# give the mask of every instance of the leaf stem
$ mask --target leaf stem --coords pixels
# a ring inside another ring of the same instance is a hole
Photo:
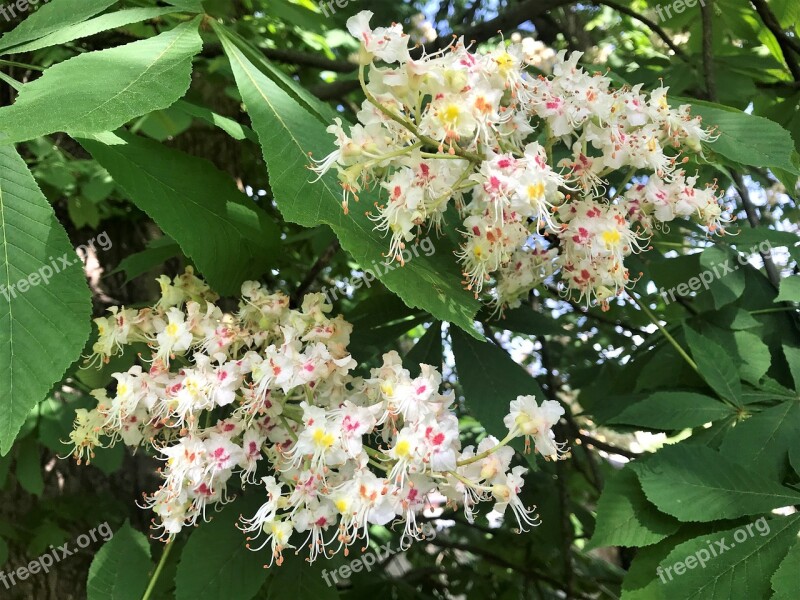
[[[141,599],[143,600],[149,600],[169,555],[174,544],[172,541],[168,541],[165,546],[158,564]]]
[[[648,317],[651,321],[661,332],[664,336],[673,346],[680,355],[695,372],[700,374],[698,366],[695,362],[668,331],[662,326],[660,322],[650,309],[631,292],[629,292],[629,295],[637,305]]]

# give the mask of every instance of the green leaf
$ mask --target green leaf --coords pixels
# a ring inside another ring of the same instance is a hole
[[[128,194],[137,206],[146,212],[169,237],[176,241],[215,290],[225,295],[238,293],[243,281],[256,278],[265,272],[274,259],[279,243],[279,230],[269,216],[239,191],[233,181],[207,161],[166,147],[154,141],[124,134],[125,145],[108,146],[94,141],[82,140],[82,144]]]
[[[176,12],[174,8],[133,8],[102,15],[86,21],[65,27],[31,42],[13,47],[11,51],[15,54],[32,51],[56,45],[60,45],[72,41],[93,35],[97,33],[165,15]]]
[[[9,48],[31,41],[80,23],[104,10],[114,4],[118,0],[53,0],[41,6],[13,30],[5,34],[0,40],[0,52],[4,54],[9,53]]]
[[[87,600],[140,600],[147,586],[152,569],[151,554],[147,536],[133,529],[127,521],[106,544],[102,546],[93,559],[89,571],[87,585]]]
[[[340,205],[341,189],[333,172],[314,183],[307,168],[309,151],[318,158],[324,156],[332,147],[324,126],[283,89],[260,71],[247,58],[222,32],[218,30],[233,71],[240,92],[258,134],[270,177],[270,184],[279,208],[286,219],[307,227],[327,224],[333,229],[345,250],[364,268],[385,263],[382,255],[388,250],[388,240],[377,233],[362,209],[357,205],[350,215],[345,215]],[[450,249],[440,247],[435,254],[416,256],[403,267],[381,268],[379,277],[387,288],[402,298],[409,307],[424,309],[438,319],[451,322],[475,335],[473,320],[479,303],[462,288],[460,275]],[[374,198],[368,193],[362,195],[361,205],[371,207]]]
[[[742,387],[737,368],[729,354],[715,342],[708,338],[702,336],[689,327],[684,325],[684,331],[692,356],[698,367],[700,374],[712,389],[722,397],[738,405],[741,404]]]
[[[788,363],[795,386],[795,390],[800,391],[800,348],[795,348],[784,345],[783,348],[784,354]]]
[[[206,108],[188,102],[184,100],[180,100],[173,105],[173,108],[183,111],[192,116],[203,120],[223,130],[234,139],[238,141],[246,139],[258,143],[258,137],[250,128],[242,125],[232,119],[220,115]]]
[[[61,379],[67,369],[79,356],[90,333],[91,295],[84,277],[82,266],[64,230],[56,219],[51,206],[42,194],[24,162],[12,147],[4,146],[0,148],[0,267],[0,361],[0,453],[6,453],[32,408],[45,397],[52,385]],[[71,262],[69,267],[63,268],[60,256]]]
[[[451,327],[450,334],[458,379],[462,386],[467,406],[471,412],[484,427],[486,431],[499,439],[503,439],[509,432],[502,421],[509,411],[509,403],[520,395],[534,395],[539,403],[546,399],[543,392],[535,379],[503,350],[492,343],[479,341]],[[522,446],[522,442],[518,439],[510,444],[519,450]]]
[[[766,520],[764,516],[755,523],[749,523],[749,532],[746,525],[698,537],[677,546],[660,564],[662,571],[660,575],[667,597],[685,600],[750,600],[770,597],[770,577],[796,538],[800,520],[800,514],[789,517]],[[681,573],[675,571],[675,564],[682,564]],[[718,555],[712,556],[712,549]],[[690,563],[694,568],[688,569]]]
[[[339,597],[336,586],[326,584],[326,579],[323,575],[326,565],[325,561],[318,561],[310,566],[303,557],[292,553],[287,555],[284,562],[280,568],[275,569],[265,588],[266,589],[265,600],[303,600],[307,599],[320,600],[332,600]],[[333,582],[329,574],[328,580]]]
[[[263,54],[255,45],[232,30],[215,24],[215,29],[224,37],[233,41],[237,48],[259,71],[265,75],[294,99],[306,110],[326,125],[330,124],[334,118],[342,116],[329,105],[317,98],[303,86],[299,85],[281,69],[277,67],[264,58]],[[271,8],[274,12],[277,7],[273,1]]]
[[[759,381],[767,372],[771,365],[771,354],[769,348],[761,339],[761,337],[751,332],[743,331],[735,331],[734,337],[739,356],[742,361],[739,371],[742,379],[752,384],[757,386]]]
[[[160,142],[166,141],[179,135],[191,127],[192,123],[191,116],[173,106],[171,106],[165,109],[149,113],[141,117],[130,129],[131,133],[143,134]]]
[[[419,364],[429,364],[441,370],[443,359],[442,328],[442,323],[437,321],[431,324],[425,333],[417,342],[414,346],[403,358],[403,363],[406,368],[415,372],[419,369]]]
[[[645,399],[627,408],[621,413],[608,422],[615,423],[634,425],[661,430],[670,430],[697,427],[734,414],[730,407],[716,399],[696,393],[679,391],[671,392],[664,391],[654,393]]]
[[[126,275],[126,283],[155,268],[163,264],[168,260],[177,256],[181,256],[181,251],[179,246],[169,238],[162,238],[150,244],[148,248],[140,252],[130,255],[123,259],[113,271],[109,275],[124,271]]]
[[[728,253],[716,246],[710,246],[700,255],[700,264],[707,272],[715,275],[719,272],[720,276],[713,279],[709,288],[714,299],[714,306],[718,309],[737,300],[745,290],[745,279],[744,272],[740,270],[737,260]],[[734,269],[730,273],[728,269]]]
[[[773,302],[791,302],[796,303],[800,302],[800,275],[792,275],[781,280],[779,288],[779,293]]]
[[[201,17],[156,36],[114,48],[82,54],[47,69],[41,77],[23,86],[14,104],[0,109],[0,140],[4,143],[20,142],[58,131],[80,133],[114,130],[135,117],[167,107],[184,95],[189,86],[193,57],[203,46],[197,30]],[[92,74],[91,85],[87,85],[86,74]]]
[[[168,3],[179,8],[185,11],[202,13],[204,9],[203,10],[202,0],[168,0]]]
[[[792,160],[794,145],[791,134],[774,121],[735,110],[712,107],[709,103],[700,103],[692,101],[691,106],[691,114],[701,116],[705,127],[716,126],[718,138],[708,146],[712,151],[736,163],[758,167],[771,167],[783,169],[796,175],[798,171]]]
[[[798,588],[800,590],[800,542],[796,541],[789,551],[783,559],[771,579],[771,586],[774,593],[771,600],[796,600]]]
[[[800,493],[783,487],[758,472],[747,469],[730,460],[723,454],[702,445],[683,443],[663,448],[645,462],[631,464],[637,473],[646,497],[662,511],[684,522],[706,522],[721,519],[730,519],[762,513],[776,508],[800,503]]]
[[[637,547],[648,546],[659,542],[677,531],[680,523],[672,517],[659,512],[646,498],[634,471],[628,468],[624,468],[607,479],[597,506],[597,519],[593,536],[587,545],[587,549],[610,546]]]
[[[548,315],[534,311],[530,306],[523,306],[516,309],[506,311],[500,319],[487,321],[492,327],[535,336],[550,335],[562,335],[564,330],[558,322]]]
[[[800,405],[795,401],[789,401],[767,409],[740,423],[728,433],[719,450],[728,458],[769,478],[780,481],[785,473],[788,460],[788,453],[795,440],[800,439]]]
[[[792,248],[800,242],[800,236],[791,232],[778,230],[765,226],[754,228],[743,226],[738,232],[732,232],[731,236],[726,236],[725,241],[729,244],[738,248],[740,252],[748,254],[753,254],[757,252],[761,249],[768,250],[767,243],[771,249],[782,247]],[[762,243],[764,246],[760,247]]]
[[[93,229],[97,228],[100,222],[100,214],[96,205],[92,202],[86,199],[79,197],[70,197],[67,203],[68,214],[75,228],[80,229],[87,225]]]
[[[227,599],[248,600],[254,597],[266,580],[269,572],[264,566],[268,559],[266,555],[270,549],[258,552],[247,549],[245,536],[236,526],[240,515],[251,517],[265,500],[257,494],[231,503],[208,523],[204,523],[192,533],[182,553],[175,580],[176,588],[175,600],[223,600]]]
[[[41,496],[44,490],[44,482],[42,474],[42,468],[40,450],[35,438],[30,436],[20,442],[17,452],[17,457],[15,473],[18,481],[24,490],[35,496]]]

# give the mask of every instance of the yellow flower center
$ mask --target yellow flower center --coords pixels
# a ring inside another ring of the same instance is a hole
[[[514,60],[512,56],[508,53],[504,53],[499,55],[496,59],[500,72],[505,75],[512,69],[514,64]]]
[[[460,107],[456,104],[450,104],[440,112],[440,120],[444,123],[450,125],[456,125],[459,120],[461,115],[461,111]]]
[[[404,440],[397,443],[395,447],[395,454],[399,457],[405,457],[409,455],[410,451],[410,445],[408,441]]]
[[[621,238],[621,234],[616,230],[608,230],[602,233],[602,238],[607,246],[615,246],[620,242]]]
[[[527,191],[529,198],[533,200],[540,198],[544,195],[544,184],[540,182],[528,186]]]
[[[333,445],[334,441],[334,437],[331,433],[327,433],[321,428],[316,428],[313,434],[313,440],[315,444],[319,447],[324,448],[328,448]]]
[[[179,328],[177,324],[173,323],[171,323],[166,327],[166,331],[169,337],[175,337],[178,333]]]

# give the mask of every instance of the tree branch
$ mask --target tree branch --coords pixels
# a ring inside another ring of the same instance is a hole
[[[703,69],[708,99],[715,102],[717,101],[717,92],[714,74],[713,59],[713,51],[712,4],[713,0],[707,0],[701,3],[702,41]]]
[[[749,223],[752,228],[757,228],[760,224],[760,220],[757,214],[756,209],[749,195],[749,192],[745,184],[741,175],[737,171],[731,170],[731,175],[738,193],[740,197]],[[780,280],[780,275],[773,261],[769,251],[760,251],[766,274],[773,286],[778,287]]]
[[[612,0],[593,0],[591,3],[595,5],[603,5],[637,20],[648,27],[651,31],[660,37],[673,52],[686,63],[692,64],[685,52],[676,45],[674,43],[664,29],[655,22],[631,9]]]
[[[341,247],[339,241],[335,239],[326,249],[310,269],[305,278],[298,287],[296,291],[292,294],[291,300],[293,305],[298,305],[303,296],[319,274],[330,262]]]
[[[286,63],[301,66],[306,66],[319,69],[341,73],[347,73],[357,71],[358,65],[346,60],[332,60],[320,54],[309,53],[300,51],[279,49],[263,49],[264,55],[269,59],[278,62]]]
[[[780,47],[786,63],[795,81],[800,82],[800,66],[792,52],[800,55],[800,43],[786,34],[775,16],[770,9],[765,0],[750,0],[764,24],[775,37]]]

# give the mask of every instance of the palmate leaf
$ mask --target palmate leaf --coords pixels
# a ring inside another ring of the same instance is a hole
[[[788,517],[765,520],[769,528],[759,524],[759,530],[751,523],[734,528],[698,537],[676,546],[660,564],[664,570],[661,580],[664,585],[665,597],[686,600],[751,600],[771,597],[770,579],[796,538],[800,524],[800,514]],[[675,564],[693,556],[697,558],[697,552],[704,558],[705,566],[701,567],[697,560],[693,561],[694,567],[678,574],[674,570]],[[749,524],[752,535],[746,528]],[[711,554],[712,547],[717,556]]]
[[[93,35],[97,33],[139,22],[176,12],[175,8],[132,8],[118,11],[98,16],[89,20],[65,27],[30,42],[13,47],[12,50],[15,54],[32,51],[56,45],[62,44]]]
[[[737,369],[730,355],[720,346],[709,338],[702,336],[688,326],[683,327],[690,350],[702,376],[711,388],[721,397],[737,405],[741,405],[742,387]]]
[[[41,77],[23,86],[14,104],[0,109],[0,143],[13,143],[60,131],[74,133],[102,132],[115,129],[137,116],[167,107],[184,95],[189,86],[193,58],[203,45],[197,30],[201,17],[156,36],[115,48],[82,54],[47,69]],[[87,85],[86,74],[91,74],[91,84]]]
[[[702,101],[673,98],[673,104],[682,104],[688,102],[691,106],[691,114],[702,117],[704,127],[715,127],[716,140],[707,145],[710,150],[734,162],[750,166],[782,169],[792,174],[795,181],[800,172],[792,160],[794,145],[791,134],[777,123],[766,118],[748,114],[733,108]]]
[[[0,54],[5,54],[11,51],[14,47],[64,29],[81,22],[101,12],[117,2],[117,0],[51,0],[49,3],[43,4],[13,30],[5,34],[0,40]]]
[[[264,600],[297,600],[302,599],[325,600],[334,600],[340,597],[335,585],[330,585],[335,581],[330,573],[325,578],[326,561],[318,560],[310,566],[302,556],[296,555],[292,552],[286,556],[285,561],[280,568],[274,570],[271,577],[264,587],[263,594]]]
[[[740,423],[726,435],[720,450],[728,458],[775,480],[781,480],[788,464],[789,450],[800,437],[800,404],[795,400],[790,400],[765,410]]]
[[[377,233],[361,207],[370,208],[373,203],[369,193],[364,194],[361,202],[349,215],[345,215],[340,205],[341,189],[334,174],[330,173],[315,183],[307,168],[309,151],[316,157],[323,157],[333,147],[324,125],[304,109],[294,98],[257,68],[221,29],[217,29],[230,62],[238,87],[260,140],[270,177],[270,185],[279,208],[286,219],[307,227],[327,224],[334,230],[342,246],[363,266],[384,263],[389,241]],[[479,303],[461,287],[460,275],[451,249],[444,243],[433,256],[416,256],[403,267],[391,270],[381,269],[380,280],[410,307],[424,309],[440,320],[449,321],[476,336],[473,320]]]
[[[794,545],[790,549],[771,578],[771,586],[775,593],[771,600],[794,600],[800,587],[800,541],[795,541]]]
[[[534,395],[539,403],[546,399],[538,383],[523,367],[518,364],[503,350],[492,343],[479,341],[464,334],[460,330],[451,329],[450,334],[458,379],[462,385],[468,408],[489,433],[502,440],[508,433],[503,420],[508,413],[510,402],[521,395]],[[510,444],[518,450],[522,449],[522,441],[518,438]],[[534,454],[528,454],[529,462],[535,465]]]
[[[269,570],[263,567],[269,560],[270,546],[259,552],[252,551],[246,547],[246,536],[237,526],[240,516],[252,517],[265,500],[257,495],[239,498],[230,504],[209,522],[201,524],[191,535],[182,552],[175,579],[175,599],[180,600],[248,600],[253,598],[276,567]],[[295,552],[287,550],[287,555]]]
[[[800,493],[782,486],[761,474],[731,461],[722,454],[710,448],[697,444],[682,443],[663,448],[645,462],[635,462],[630,466],[637,473],[646,497],[662,511],[684,522],[706,522],[759,514],[777,508],[800,503]]]
[[[46,198],[42,194],[24,162],[13,147],[0,145],[0,283],[5,293],[0,294],[0,452],[6,454],[31,409],[44,398],[54,383],[60,380],[69,366],[77,359],[90,333],[91,297],[80,262]],[[29,278],[32,274],[38,277],[38,284],[21,291],[17,285],[20,280]],[[72,263],[62,270],[61,256]],[[48,274],[49,269],[49,283],[44,282],[43,276]],[[16,285],[14,294],[7,290]]]
[[[597,507],[597,520],[594,533],[587,547],[592,548],[607,546],[642,547],[655,544],[676,532],[680,524],[675,518],[659,512],[646,498],[635,473],[630,468],[624,468],[608,479],[605,485]]]
[[[730,416],[735,414],[731,407],[713,398],[696,393],[676,391],[674,392],[663,391],[654,393],[647,398],[632,405],[610,420],[611,423],[634,425],[655,429],[668,430],[695,427]]]
[[[279,229],[269,216],[237,189],[233,181],[207,161],[166,147],[157,142],[121,133],[125,144],[108,146],[98,142],[84,139],[80,142],[130,196],[134,203],[147,213],[181,248],[195,263],[212,288],[222,294],[237,294],[243,281],[261,276],[275,259],[279,242]]]
[[[107,543],[102,546],[93,559],[88,575],[87,588],[87,600],[139,600],[146,589],[152,565],[148,540],[145,535],[135,530],[126,522]]]

